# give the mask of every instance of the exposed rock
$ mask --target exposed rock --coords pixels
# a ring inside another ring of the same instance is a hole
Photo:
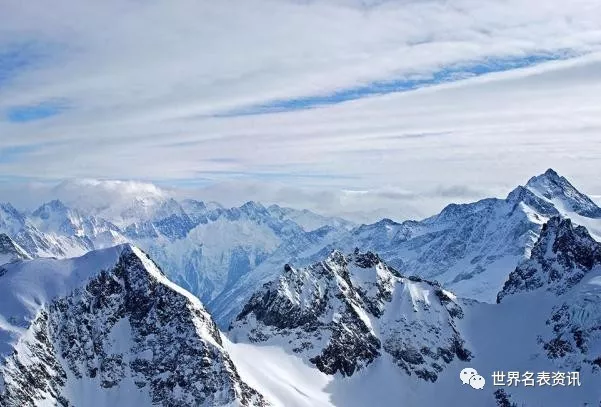
[[[601,245],[592,238],[584,227],[573,225],[570,219],[564,219],[557,217],[552,217],[543,227],[539,238],[531,252],[530,258],[521,263],[509,276],[497,298],[498,303],[508,295],[521,292],[525,292],[543,288],[559,295],[564,293],[580,281],[592,268],[601,264]]]
[[[417,278],[405,278],[388,266],[375,254],[370,252],[362,253],[357,249],[347,257],[338,251],[332,252],[326,260],[305,268],[297,269],[288,265],[278,280],[267,284],[252,297],[231,327],[231,335],[234,339],[261,342],[282,339],[290,344],[290,351],[297,353],[324,373],[350,376],[367,366],[384,353],[388,353],[403,371],[427,381],[436,381],[441,370],[456,357],[462,360],[469,360],[471,355],[455,325],[455,319],[462,318],[463,312],[451,293],[446,292],[437,284]]]
[[[84,397],[100,396],[106,388],[128,393],[127,384],[133,380],[138,389],[144,389],[153,404],[165,406],[229,406],[236,401],[241,406],[263,406],[268,405],[261,395],[241,380],[233,363],[222,346],[220,333],[212,319],[199,302],[180,288],[169,282],[155,265],[138,249],[125,245],[115,266],[109,270],[101,270],[83,286],[74,288],[69,294],[56,299],[43,307],[25,334],[20,339],[15,352],[0,371],[5,385],[0,398],[0,404],[8,406],[35,406],[41,400],[66,406],[77,405],[83,401],[70,399],[73,387],[82,386],[90,391]],[[127,401],[127,395],[123,394],[122,399]]]

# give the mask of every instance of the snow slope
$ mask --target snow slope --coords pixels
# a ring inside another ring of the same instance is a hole
[[[563,367],[548,357],[537,340],[537,332],[546,332],[549,328],[545,322],[556,299],[536,297],[522,298],[503,304],[474,303],[461,304],[466,314],[459,326],[474,356],[470,362],[455,360],[449,364],[434,383],[417,379],[406,374],[385,354],[364,369],[349,377],[338,375],[327,375],[306,362],[302,357],[277,346],[268,346],[242,342],[236,343],[226,341],[225,345],[241,375],[249,384],[259,389],[273,405],[283,407],[363,407],[373,405],[380,407],[395,407],[401,405],[420,407],[438,407],[442,405],[497,407],[506,407],[498,402],[494,393],[503,388],[513,406],[554,407],[573,407],[596,406],[601,402],[599,387],[601,380],[598,372],[584,370],[580,373],[581,387],[496,387],[491,384],[493,371],[545,372],[572,371],[570,366]],[[476,390],[460,382],[459,375],[461,370],[467,367],[475,368],[486,379],[484,390]]]
[[[432,295],[437,286],[428,282],[400,277],[392,273],[393,289],[391,297],[382,296],[378,307],[371,309],[361,298],[358,287],[363,287],[367,298],[387,287],[385,270],[392,270],[378,259],[373,267],[354,267],[353,262],[357,254],[340,257],[339,253],[312,267],[297,270],[290,266],[282,275],[253,296],[233,325],[225,345],[244,378],[258,387],[275,406],[360,407],[376,403],[380,407],[398,406],[401,399],[405,405],[425,407],[441,406],[441,400],[447,400],[453,405],[504,407],[511,406],[598,406],[601,402],[601,312],[601,246],[582,228],[565,219],[554,217],[546,224],[529,257],[514,272],[499,296],[500,304],[494,304],[456,298],[450,293],[440,290],[443,295]],[[491,382],[494,371],[541,372],[580,372],[580,386],[498,387]],[[433,359],[431,350],[458,337],[463,341],[464,358]],[[316,356],[328,349],[337,349],[326,356],[332,363],[341,357],[346,361],[363,360],[353,371],[326,369]],[[475,390],[459,381],[459,373],[465,367],[475,368],[487,381],[483,390]],[[383,332],[392,332],[401,353],[390,352]],[[363,338],[357,342],[366,346],[373,343],[372,358],[366,359],[365,347],[357,347],[352,339],[358,336]],[[349,337],[342,339],[332,334],[342,326]],[[433,377],[417,373],[434,367],[440,364]],[[379,339],[379,344],[370,340],[372,335]],[[355,319],[346,316],[355,313]]]

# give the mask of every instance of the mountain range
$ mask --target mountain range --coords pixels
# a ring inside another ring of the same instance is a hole
[[[253,201],[232,209],[216,204],[157,195],[120,201],[118,206],[93,210],[54,200],[30,212],[20,211],[8,203],[0,205],[0,319],[0,405],[15,406],[145,405],[192,406],[337,406],[394,405],[437,406],[446,398],[462,405],[505,406],[600,406],[601,333],[601,208],[555,171],[549,170],[511,191],[505,199],[491,198],[468,204],[451,204],[431,218],[400,223],[386,219],[368,226],[274,205],[267,207]],[[579,371],[581,384],[577,387],[494,387],[490,381],[494,371]],[[488,382],[482,391],[460,384],[459,370],[473,366]]]
[[[552,170],[547,170],[544,174],[531,178],[527,183],[512,190],[505,199],[491,198],[468,204],[450,204],[437,215],[420,221],[405,221],[400,223],[387,219],[368,225],[359,225],[347,231],[337,231],[335,240],[320,248],[312,248],[300,254],[285,256],[275,264],[267,262],[241,277],[231,288],[211,302],[211,309],[219,322],[229,322],[239,311],[252,292],[279,275],[282,263],[290,261],[299,266],[305,266],[324,258],[333,250],[340,250],[348,254],[356,248],[377,253],[390,265],[404,274],[435,280],[462,297],[493,303],[509,274],[521,261],[528,258],[544,224],[553,216],[569,217],[574,223],[585,226],[594,238],[601,241],[601,210],[591,199],[577,190],[569,181]],[[280,267],[275,267],[279,261]]]

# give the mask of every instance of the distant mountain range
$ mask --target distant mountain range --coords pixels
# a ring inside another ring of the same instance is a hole
[[[169,197],[153,196],[119,203],[119,207],[93,211],[113,215],[110,220],[67,205],[59,200],[49,201],[30,213],[19,211],[9,203],[0,204],[0,232],[10,237],[28,256],[66,258],[82,255],[90,251],[132,242],[152,255],[171,278],[209,304],[219,295],[226,291],[238,280],[275,255],[284,262],[313,246],[320,248],[333,241],[337,235],[351,229],[355,224],[338,218],[330,218],[304,211],[271,205],[268,209],[257,202],[248,202],[240,207],[228,208],[192,200],[177,201]]]
[[[227,327],[246,301],[261,285],[277,276],[285,262],[305,266],[325,257],[333,250],[352,251],[356,248],[373,251],[402,273],[436,280],[461,296],[493,303],[510,270],[529,255],[544,223],[552,216],[569,217],[574,223],[585,226],[594,237],[601,237],[601,209],[567,180],[551,169],[510,192],[505,199],[491,198],[468,204],[450,204],[439,214],[421,221],[407,221],[400,223],[387,219],[368,225],[357,225],[339,218],[325,217],[308,211],[272,206],[266,207],[256,202],[248,202],[239,207],[225,208],[218,204],[189,200],[179,201],[155,191],[142,191],[140,197],[123,192],[124,198],[114,198],[115,205],[91,209],[89,203],[82,202],[83,209],[69,206],[58,200],[46,203],[30,213],[19,211],[8,203],[0,204],[0,233],[5,233],[30,256],[66,258],[124,243],[132,243],[149,253],[175,282],[199,297],[213,313],[220,326]],[[76,189],[65,182],[61,189]]]
[[[342,407],[395,406],[402,400],[406,405],[432,407],[447,399],[458,405],[506,406],[598,406],[601,401],[601,209],[552,169],[513,190],[505,199],[492,198],[465,205],[450,204],[440,214],[424,220],[398,223],[388,219],[369,225],[356,225],[342,219],[325,217],[307,212],[250,202],[236,208],[155,195],[119,201],[119,207],[79,208],[54,200],[26,214],[7,203],[0,205],[0,391],[0,406],[105,406],[109,405]],[[493,371],[578,372],[581,386],[496,387],[491,384]],[[460,384],[459,370],[473,366],[488,382],[482,391]]]

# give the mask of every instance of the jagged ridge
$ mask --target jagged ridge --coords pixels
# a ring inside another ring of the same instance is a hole
[[[559,217],[553,217],[543,226],[540,236],[531,252],[530,258],[518,266],[509,276],[497,298],[498,303],[506,296],[514,293],[530,291],[543,287],[558,294],[562,294],[582,280],[585,274],[597,265],[601,265],[601,245],[593,239],[584,227],[573,225],[570,219],[563,219]]]
[[[30,256],[6,234],[0,234],[0,265],[11,262],[21,260],[30,259]]]
[[[235,402],[242,406],[266,406],[262,396],[243,382],[222,346],[220,334],[210,316],[193,296],[168,281],[159,269],[137,248],[126,245],[117,249],[118,257],[112,267],[89,271],[90,277],[79,278],[80,283],[68,282],[59,296],[39,306],[25,332],[17,338],[15,350],[0,371],[3,381],[0,404],[8,406],[36,406],[43,400],[61,405],[80,405],[88,400],[108,400],[108,395],[117,393],[122,403],[159,404],[165,406],[228,406]],[[6,276],[12,278],[6,284],[15,284],[22,273],[27,278],[35,268],[34,260],[25,267],[9,269]],[[60,261],[54,260],[54,267],[61,267]],[[14,312],[4,308],[3,314]]]
[[[297,269],[287,264],[280,279],[267,284],[251,298],[230,329],[233,339],[261,342],[284,339],[295,353],[299,354],[327,374],[341,373],[347,377],[364,368],[385,352],[409,375],[414,374],[425,380],[435,381],[445,365],[456,357],[467,361],[471,357],[455,325],[455,320],[462,317],[463,311],[452,295],[436,284],[417,278],[404,278],[395,270],[389,267],[376,255],[370,252],[362,253],[357,250],[347,256],[336,250],[325,260],[306,268]]]

